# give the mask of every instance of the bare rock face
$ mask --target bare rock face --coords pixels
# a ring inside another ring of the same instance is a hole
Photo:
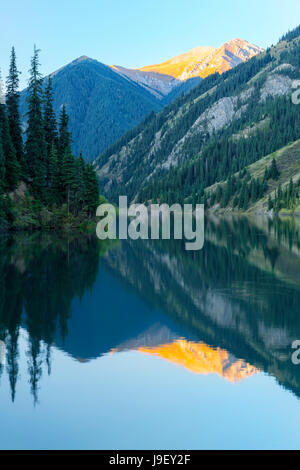
[[[286,95],[290,93],[292,89],[292,80],[287,76],[279,74],[269,74],[267,79],[261,91],[261,96],[260,101],[264,103],[269,95],[273,97],[278,96],[282,96]]]
[[[220,100],[209,108],[202,114],[198,118],[184,137],[176,145],[171,153],[163,164],[156,167],[151,176],[160,168],[167,169],[178,164],[182,148],[186,140],[193,135],[199,134],[199,139],[203,133],[208,133],[210,136],[226,127],[226,126],[230,125],[234,118],[239,118],[242,113],[246,110],[246,106],[238,107],[237,105],[238,101],[238,97],[225,97]]]
[[[198,62],[186,67],[183,73],[178,78],[181,80],[186,80],[198,76],[204,78],[214,73],[219,73],[221,74],[233,68],[243,62],[264,51],[262,49],[242,39],[234,39],[224,44],[219,48],[213,50],[208,56],[201,58]]]
[[[123,76],[138,83],[144,87],[148,91],[153,94],[158,98],[161,99],[172,91],[174,87],[181,83],[181,82],[172,76],[156,72],[147,72],[133,69],[129,69],[124,67],[118,66],[112,66],[112,68]]]
[[[174,57],[162,63],[146,66],[139,69],[130,69],[119,66],[111,66],[114,70],[143,86],[157,97],[164,97],[181,83],[192,78],[198,77],[203,78],[215,73],[223,73],[258,54],[264,50],[242,39],[234,39],[217,48],[208,46],[201,46],[194,48],[187,52]]]

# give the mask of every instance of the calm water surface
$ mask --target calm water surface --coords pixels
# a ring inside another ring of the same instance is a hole
[[[60,237],[46,234],[24,235],[0,239],[0,449],[253,449],[300,448],[300,367],[291,363],[292,342],[300,337],[300,226],[298,222],[237,219],[207,220],[205,247],[201,252],[185,252],[182,242],[140,241],[106,244],[91,236]]]

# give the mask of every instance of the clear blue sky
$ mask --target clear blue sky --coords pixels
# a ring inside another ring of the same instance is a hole
[[[131,67],[137,67],[162,61],[199,45],[219,46],[224,42],[235,37],[241,37],[262,47],[266,47],[276,42],[283,33],[300,24],[300,0],[253,0],[246,2],[242,0],[77,0],[53,0],[48,2],[40,0],[15,0],[2,2],[0,13],[1,22],[0,33],[0,66],[3,76],[6,77],[11,46],[15,44],[19,68],[22,72],[21,83],[23,87],[27,82],[29,64],[34,42],[41,50],[42,73],[47,74],[66,64],[81,55],[87,55],[107,64],[115,64]]]

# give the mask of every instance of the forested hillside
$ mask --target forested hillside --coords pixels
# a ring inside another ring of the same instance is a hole
[[[62,106],[65,105],[69,118],[69,124],[72,135],[72,150],[77,157],[82,150],[85,159],[90,161],[111,145],[127,131],[135,126],[153,110],[158,111],[162,108],[162,104],[158,98],[133,81],[123,77],[109,67],[95,60],[85,57],[81,57],[51,75],[53,91],[53,108],[58,119]],[[26,130],[26,119],[28,89],[21,92],[20,109],[23,129]],[[42,82],[45,89],[48,77]]]
[[[65,106],[61,110],[58,126],[53,108],[53,93],[51,79],[48,79],[45,90],[43,90],[43,81],[39,71],[39,52],[35,47],[31,63],[30,76],[27,97],[28,110],[27,115],[26,141],[23,145],[19,107],[19,94],[18,90],[19,74],[17,67],[15,51],[13,47],[11,57],[9,74],[6,85],[6,103],[0,103],[0,230],[41,229],[39,228],[56,229],[77,227],[95,217],[95,213],[99,200],[99,193],[97,177],[92,165],[85,162],[82,156],[75,158],[71,150],[71,134],[68,127],[69,120]]]
[[[300,138],[300,107],[292,103],[293,81],[300,78],[300,27],[282,38],[277,45],[222,75],[215,74],[201,81],[199,85],[187,94],[179,98],[159,113],[150,117],[100,156],[96,163],[101,182],[107,196],[115,200],[119,194],[126,194],[131,199],[142,201],[185,202],[210,202],[205,189],[217,182],[226,181],[229,177],[241,172],[242,180],[247,166]],[[248,180],[244,185],[239,183],[236,197],[240,197],[242,190],[251,192]]]

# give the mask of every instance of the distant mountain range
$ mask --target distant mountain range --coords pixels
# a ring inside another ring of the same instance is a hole
[[[204,57],[196,63],[195,58],[198,49],[191,51],[193,65],[187,65],[186,55],[180,56],[183,60],[174,59],[163,64],[142,68],[153,73],[163,69],[177,77],[194,79],[212,73],[182,97],[172,102],[161,111],[131,131],[105,152],[96,161],[102,189],[109,200],[117,200],[119,194],[125,194],[132,200],[145,201],[198,203],[203,202],[214,210],[221,205],[231,211],[240,204],[242,186],[244,197],[244,209],[260,199],[260,212],[270,211],[269,196],[274,199],[279,182],[287,188],[291,177],[297,185],[300,175],[300,164],[293,149],[275,154],[275,152],[300,139],[300,106],[295,106],[291,99],[294,80],[300,79],[300,27],[284,36],[276,45],[257,55],[261,50],[242,40],[234,40],[215,51],[199,49],[199,54]],[[280,181],[265,181],[263,194],[257,194],[255,189],[262,185],[265,172],[270,166],[274,157],[280,170]],[[234,175],[233,187],[228,179],[229,175]],[[260,166],[259,161],[268,156]]]
[[[187,80],[194,78],[204,78],[214,73],[223,73],[228,70],[262,52],[264,50],[242,39],[234,39],[217,48],[208,46],[199,46],[187,52],[174,57],[160,64],[151,65],[136,69],[128,69],[115,65],[111,67],[121,74],[139,83],[157,96],[163,95],[167,95],[175,88]]]
[[[140,69],[130,69],[118,66],[108,66],[85,56],[79,58],[51,74],[53,80],[54,100],[54,106],[57,116],[64,103],[70,118],[70,127],[73,137],[73,151],[77,156],[81,150],[86,160],[93,160],[120,138],[127,131],[133,128],[153,111],[157,112],[180,95],[187,92],[206,76],[212,73],[225,71],[258,53],[262,50],[243,40],[233,40],[216,49],[211,47],[198,47],[186,53],[173,58],[163,64],[144,67]],[[26,128],[27,90],[21,92],[21,112],[24,117],[23,127]]]

